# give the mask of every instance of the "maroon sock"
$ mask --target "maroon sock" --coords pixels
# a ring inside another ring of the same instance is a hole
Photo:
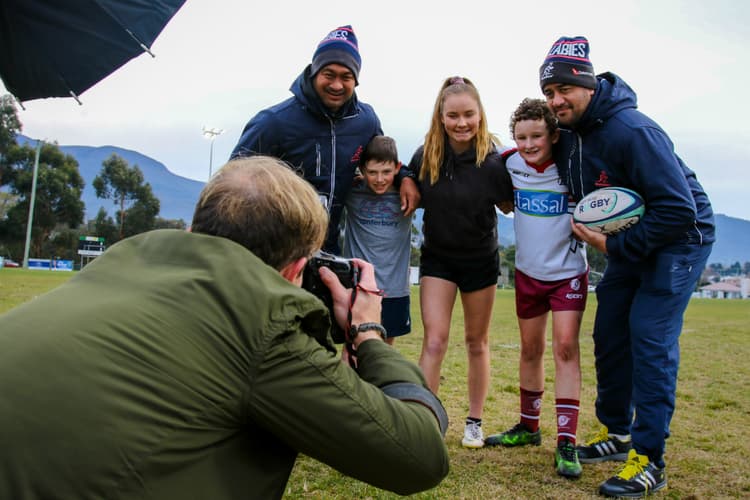
[[[526,426],[530,432],[536,432],[539,428],[539,423],[541,410],[543,391],[530,391],[520,387],[520,399],[521,405],[520,422]]]
[[[574,446],[576,443],[577,424],[579,412],[579,400],[559,398],[556,399],[557,427],[558,430],[557,439],[558,444],[565,439],[569,440]]]

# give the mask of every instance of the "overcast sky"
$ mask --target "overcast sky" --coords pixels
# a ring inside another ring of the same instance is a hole
[[[524,97],[541,97],[537,71],[549,47],[560,36],[586,35],[591,43],[590,57],[597,72],[612,71],[624,78],[638,94],[640,109],[660,123],[674,141],[678,153],[698,175],[718,213],[750,219],[747,191],[750,186],[750,106],[745,92],[750,78],[747,50],[750,45],[750,3],[733,0],[646,0],[553,2],[544,0],[518,2],[462,1],[291,1],[251,2],[244,0],[187,0],[152,46],[156,59],[143,54],[80,96],[83,106],[70,99],[29,100],[19,114],[25,135],[66,145],[113,145],[137,151],[164,163],[171,172],[204,182],[208,176],[210,142],[201,135],[202,126],[226,131],[214,141],[213,170],[226,161],[247,120],[260,110],[289,97],[289,85],[310,60],[318,42],[334,27],[351,23],[358,38],[362,62],[358,98],[373,105],[387,134],[396,138],[402,158],[406,162],[425,135],[436,93],[445,76],[460,75],[472,78],[481,93],[491,130],[506,144],[512,145],[508,131],[509,115]]]

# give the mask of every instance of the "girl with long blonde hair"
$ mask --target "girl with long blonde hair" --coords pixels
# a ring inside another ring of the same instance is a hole
[[[418,176],[422,196],[424,241],[421,249],[420,266],[420,301],[424,332],[423,345],[419,362],[431,391],[438,393],[441,365],[447,351],[452,310],[459,291],[464,312],[464,335],[468,361],[469,410],[462,442],[464,447],[477,448],[484,446],[481,419],[490,379],[489,326],[499,271],[496,206],[502,206],[505,211],[512,209],[512,183],[497,147],[500,143],[489,131],[486,117],[478,91],[469,78],[449,77],[443,83],[435,103],[429,131],[425,137],[425,143],[414,154],[409,166]]]

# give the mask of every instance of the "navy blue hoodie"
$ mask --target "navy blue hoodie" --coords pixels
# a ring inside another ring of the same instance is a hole
[[[290,88],[293,96],[278,104],[259,112],[246,125],[237,144],[231,154],[231,158],[263,154],[278,158],[286,162],[314,186],[327,206],[330,218],[324,250],[338,254],[338,227],[346,196],[351,188],[355,171],[362,151],[373,136],[383,134],[379,119],[370,105],[358,101],[356,94],[334,114],[325,107],[312,86],[312,78],[309,65],[296,79]]]
[[[635,262],[643,260],[660,247],[678,242],[711,243],[715,240],[713,213],[709,199],[694,174],[675,153],[673,143],[658,124],[637,110],[636,94],[625,82],[613,73],[599,74],[597,88],[583,116],[571,129],[561,128],[561,135],[555,151],[555,161],[576,202],[591,191],[608,186],[626,187],[637,192],[645,199],[646,211],[641,221],[627,230],[607,237],[607,251],[609,255]]]

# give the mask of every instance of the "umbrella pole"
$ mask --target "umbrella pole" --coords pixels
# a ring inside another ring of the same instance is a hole
[[[82,105],[82,103],[78,96],[71,90],[69,92],[71,96],[72,97],[74,98],[76,102],[80,105]]]

